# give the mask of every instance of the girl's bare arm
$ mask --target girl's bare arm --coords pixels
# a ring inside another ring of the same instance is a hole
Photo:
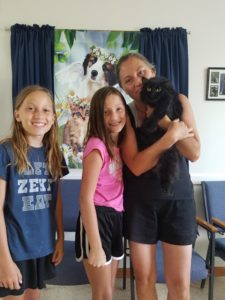
[[[103,164],[102,158],[98,150],[93,150],[88,156],[84,158],[83,163],[83,169],[81,185],[80,198],[80,206],[81,216],[88,238],[90,245],[90,255],[88,259],[89,263],[94,266],[99,267],[104,265],[106,261],[105,253],[102,248],[102,245],[99,232],[96,211],[94,204],[94,195],[98,180],[99,175]]]
[[[57,200],[56,205],[56,209],[55,213],[57,232],[57,238],[53,255],[52,262],[56,265],[58,265],[61,261],[64,255],[64,237],[63,218],[63,207],[62,203],[61,184],[61,180],[58,180]]]
[[[22,282],[22,276],[19,269],[13,261],[9,250],[7,237],[5,221],[4,214],[4,206],[5,200],[6,186],[7,184],[5,180],[3,180],[0,176],[0,192],[1,190],[0,197],[0,242],[0,281],[3,285],[3,287],[11,289],[20,289],[20,285]]]

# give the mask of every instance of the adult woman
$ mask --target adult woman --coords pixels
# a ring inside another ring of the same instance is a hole
[[[191,248],[196,236],[195,219],[195,206],[192,186],[186,163],[186,159],[193,161],[198,160],[200,149],[200,142],[192,110],[189,101],[185,96],[180,94],[179,97],[183,110],[181,122],[172,122],[165,116],[158,125],[168,130],[164,137],[143,151],[139,163],[136,154],[137,146],[131,130],[122,147],[122,155],[126,165],[124,169],[124,181],[125,189],[124,193],[125,223],[125,236],[129,241],[131,256],[135,274],[138,299],[158,299],[155,287],[156,277],[156,263],[155,258],[157,241],[161,239],[164,256],[164,271],[168,289],[168,299],[179,300],[190,298],[189,288],[190,284]],[[120,85],[129,96],[135,100],[130,105],[135,121],[137,143],[141,141],[138,130],[146,116],[145,107],[141,100],[140,93],[142,89],[142,79],[155,77],[155,68],[141,55],[134,52],[120,58],[117,67],[117,74]],[[174,185],[171,193],[166,193],[161,190],[159,180],[153,173],[151,169],[156,166],[163,151],[165,144],[162,140],[171,130],[171,126],[178,126],[191,128],[188,135],[172,140],[180,154],[180,178]]]

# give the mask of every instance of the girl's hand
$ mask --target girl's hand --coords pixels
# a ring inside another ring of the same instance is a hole
[[[62,261],[64,254],[64,240],[57,240],[55,246],[55,248],[52,259],[52,263],[56,266]]]
[[[176,119],[176,120],[170,122],[170,124],[168,128],[167,133],[169,133],[173,135],[176,142],[177,142],[184,139],[189,138],[194,136],[193,129],[193,128],[187,126],[184,122],[179,120],[180,119]]]
[[[3,264],[3,266],[1,263],[0,270],[0,287],[2,287],[7,288],[11,290],[15,289],[18,290],[21,288],[22,280],[22,276],[20,271],[16,264],[13,261],[9,262],[8,261]]]
[[[95,267],[100,267],[104,266],[106,262],[106,258],[104,250],[101,248],[99,249],[90,249],[90,253],[88,259],[89,264]]]

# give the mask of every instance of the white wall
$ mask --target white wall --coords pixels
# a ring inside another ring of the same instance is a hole
[[[212,178],[212,179],[225,178],[225,160],[224,156],[225,150],[225,101],[218,102],[205,100],[206,72],[207,67],[225,67],[225,41],[224,37],[225,19],[225,0],[219,0],[212,1],[206,0],[160,0],[156,1],[148,0],[140,0],[135,2],[130,0],[120,0],[108,1],[98,0],[92,1],[76,0],[66,0],[62,1],[52,0],[0,0],[0,40],[1,44],[0,67],[0,138],[8,134],[11,121],[12,110],[11,101],[11,72],[10,49],[10,31],[4,30],[15,23],[31,25],[35,23],[40,25],[47,24],[60,28],[99,30],[138,30],[143,27],[185,27],[192,33],[188,36],[189,46],[189,65],[190,69],[189,84],[189,97],[194,111],[202,142],[202,151],[200,160],[190,166],[193,178],[198,180]]]

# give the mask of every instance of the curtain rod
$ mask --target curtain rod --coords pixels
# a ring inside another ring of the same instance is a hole
[[[132,31],[137,31],[139,30],[117,30],[119,29],[115,30],[96,30],[98,29],[92,31],[122,31],[126,32],[127,31],[127,32]],[[12,30],[11,29],[10,27],[4,27],[6,28],[1,28],[1,30],[8,31]],[[188,35],[192,34],[191,33],[191,32],[190,30],[186,30]],[[84,30],[84,29],[74,29],[70,28],[72,29],[67,29],[70,30]],[[62,28],[56,28],[57,29],[62,29]],[[85,30],[89,30],[90,29],[86,29]],[[64,31],[64,29],[65,29],[67,28],[63,28]],[[30,26],[32,26],[31,24]]]
[[[1,28],[1,30],[8,31],[12,30],[11,29],[10,27],[3,27],[5,28]]]

